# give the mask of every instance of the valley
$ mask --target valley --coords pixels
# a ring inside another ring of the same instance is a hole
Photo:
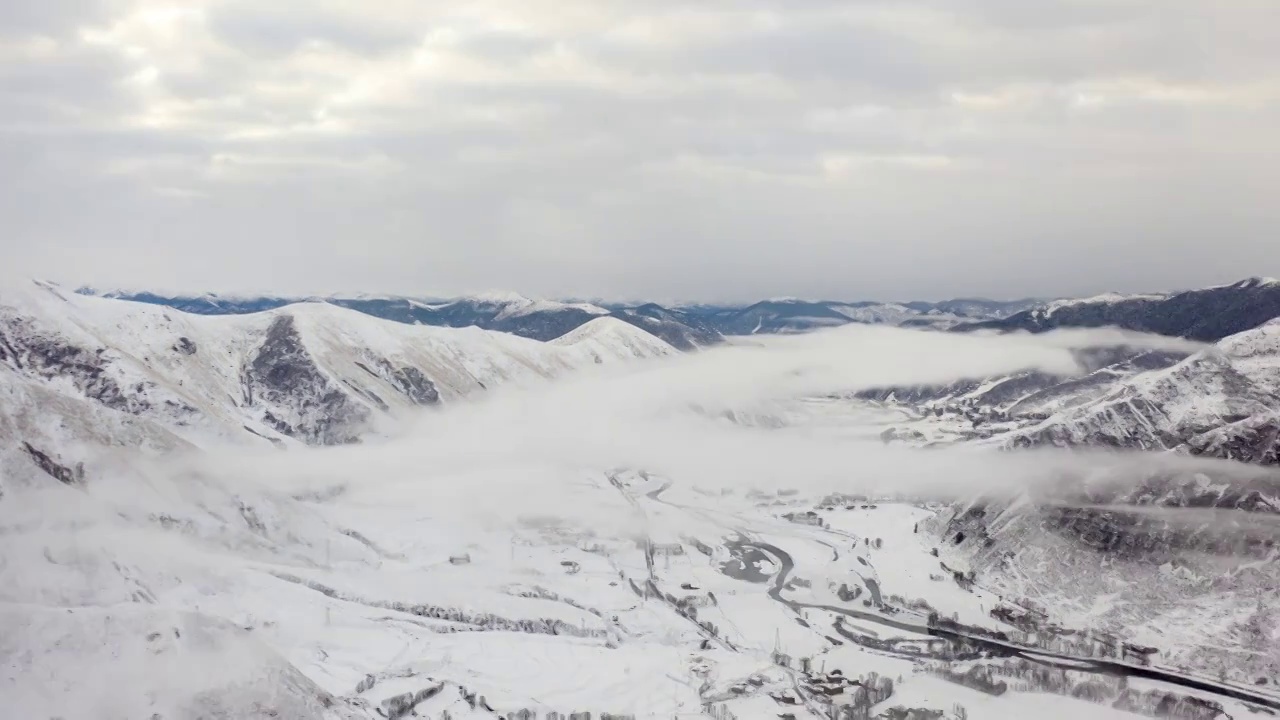
[[[15,441],[0,451],[0,649],[4,704],[19,716],[77,718],[585,718],[923,718],[1090,717],[1265,718],[1280,712],[1280,615],[1267,601],[1279,586],[1280,492],[1264,432],[1212,444],[1244,423],[1261,428],[1275,407],[1276,323],[1270,323],[1174,354],[1140,345],[1098,352],[1091,338],[984,336],[856,326],[774,339],[757,335],[689,353],[614,317],[599,317],[546,342],[478,328],[421,327],[315,303],[223,317],[69,293],[39,283],[0,302],[0,430]],[[991,371],[936,384],[953,366]],[[915,375],[913,385],[876,383]]]

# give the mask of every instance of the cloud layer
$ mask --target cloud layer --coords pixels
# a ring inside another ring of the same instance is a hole
[[[300,291],[371,290],[437,295],[503,286],[535,294],[719,299],[791,294],[847,298],[1057,294],[1197,285],[1279,270],[1260,266],[1280,216],[1271,195],[1279,184],[1280,8],[1268,0],[1221,3],[1131,0],[952,0],[693,3],[686,0],[481,0],[477,2],[192,2],[176,6],[150,0],[17,1],[0,9],[0,195],[6,256],[30,272],[71,281],[173,288]]]
[[[530,514],[574,514],[577,522],[615,525],[619,519],[592,506],[578,484],[611,468],[643,470],[706,489],[795,488],[816,496],[833,491],[918,494],[934,498],[966,498],[982,493],[1052,492],[1069,489],[1064,479],[1135,483],[1157,472],[1204,473],[1226,480],[1276,476],[1272,469],[1168,453],[1040,449],[1009,452],[965,445],[923,448],[883,444],[878,433],[901,419],[893,412],[848,402],[828,417],[846,432],[831,434],[813,429],[814,410],[795,405],[797,400],[890,385],[931,384],[1033,369],[1070,375],[1081,371],[1071,350],[1118,342],[1137,348],[1196,349],[1194,344],[1131,332],[1119,338],[1113,331],[1057,331],[1036,335],[961,334],[854,325],[797,336],[770,336],[748,345],[724,345],[698,353],[601,368],[540,385],[498,388],[474,401],[427,411],[398,428],[396,435],[356,445],[291,452],[233,449],[191,456],[190,472],[209,472],[283,492],[323,492],[337,488],[367,496],[430,494],[432,508],[460,517],[512,518]]]

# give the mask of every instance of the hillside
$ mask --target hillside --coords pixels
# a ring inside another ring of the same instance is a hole
[[[504,384],[537,381],[591,365],[674,354],[673,347],[633,326],[611,318],[599,318],[553,344],[475,328],[456,329],[406,325],[323,303],[304,303],[246,315],[200,316],[154,305],[76,295],[44,283],[0,294],[0,422],[33,451],[56,457],[74,441],[100,440],[101,444],[169,448],[188,444],[255,443],[326,445],[354,442],[399,416],[422,407],[445,403]]]
[[[1280,281],[1268,278],[1250,278],[1234,284],[1162,295],[1133,295],[1113,294],[1084,299],[1057,301],[1003,318],[963,325],[956,329],[968,331],[984,329],[1005,331],[1018,330],[1041,332],[1062,327],[1115,327],[1206,342],[1213,342],[1254,327],[1280,315]]]

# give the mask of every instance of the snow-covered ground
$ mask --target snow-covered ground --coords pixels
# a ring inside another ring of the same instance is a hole
[[[1025,479],[1077,462],[1063,455],[1025,464],[986,448],[963,453],[885,448],[879,433],[902,417],[894,408],[812,395],[811,388],[847,376],[843,359],[814,367],[812,337],[786,339],[782,364],[746,346],[677,357],[664,342],[612,318],[599,318],[548,344],[481,330],[402,326],[322,304],[233,317],[203,317],[39,287],[3,302],[5,356],[0,364],[0,432],[32,447],[7,449],[0,502],[0,715],[25,718],[370,718],[391,716],[415,702],[419,716],[465,718],[520,711],[696,717],[728,711],[739,717],[830,717],[831,705],[852,704],[872,673],[894,683],[890,696],[862,702],[876,714],[901,706],[979,717],[1121,717],[1111,706],[1013,688],[999,697],[963,687],[924,671],[953,652],[979,664],[970,635],[942,636],[929,627],[931,613],[990,633],[1014,631],[990,614],[1002,597],[980,576],[968,587],[966,555],[931,531],[935,510],[904,499],[924,489],[984,481],[986,474]],[[443,408],[339,447],[307,447],[303,440],[334,432],[335,411],[400,422],[424,404]],[[1065,625],[1084,619],[1064,591],[1049,612]],[[289,435],[266,417],[286,413],[315,433]],[[998,349],[965,364],[1007,370],[1006,352]],[[901,359],[866,368],[887,378],[906,377]],[[1188,603],[1164,617],[1191,624],[1198,606]],[[847,335],[835,349],[863,353],[863,335]],[[946,364],[925,359],[915,371],[944,378]],[[883,340],[905,330],[850,330]],[[909,343],[939,342],[930,334],[906,333]],[[598,364],[621,368],[617,377],[596,373]],[[1183,692],[1168,682],[1145,681],[1165,692]],[[1208,643],[1208,631],[1177,642]],[[1147,624],[1125,638],[1146,641]]]

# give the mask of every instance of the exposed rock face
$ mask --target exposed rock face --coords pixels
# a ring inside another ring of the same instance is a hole
[[[3,321],[0,327],[0,360],[9,363],[15,370],[44,379],[71,383],[83,395],[114,409],[136,414],[151,407],[149,400],[140,394],[144,387],[126,389],[107,370],[112,355],[104,348],[89,349],[72,344],[59,335],[43,332],[28,319],[15,315],[1,316]]]
[[[85,479],[85,471],[83,463],[77,463],[73,466],[68,466],[60,463],[48,454],[36,448],[29,443],[24,441],[22,445],[23,450],[39,468],[52,477],[67,485],[74,486],[84,485]]]
[[[356,441],[363,426],[370,418],[368,409],[354,402],[318,369],[302,342],[291,316],[283,314],[273,320],[264,339],[249,362],[243,378],[246,404],[264,408],[264,420],[280,433],[315,444],[342,444]]]
[[[1265,465],[1280,465],[1280,413],[1270,413],[1244,419],[1198,435],[1187,441],[1186,449],[1193,454]]]
[[[357,362],[357,365],[371,375],[387,381],[396,387],[416,405],[433,405],[438,403],[440,398],[438,390],[433,382],[414,366],[394,367],[387,359],[377,358],[368,363]]]

